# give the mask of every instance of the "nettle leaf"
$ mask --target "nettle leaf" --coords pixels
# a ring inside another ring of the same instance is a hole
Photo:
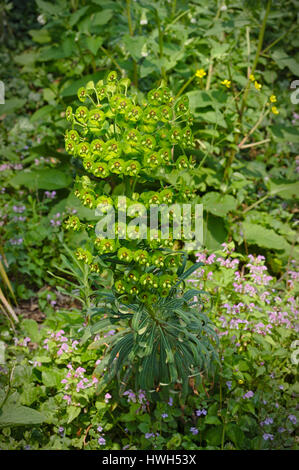
[[[55,169],[41,169],[39,170],[25,170],[19,173],[12,178],[9,182],[12,186],[16,188],[20,186],[25,186],[31,189],[38,189],[53,190],[63,188],[69,186],[71,183],[72,179],[71,175],[62,171]]]
[[[247,242],[247,243],[254,244],[263,248],[267,248],[277,250],[288,250],[289,246],[284,237],[278,235],[274,230],[266,228],[260,225],[253,223],[248,222],[244,221],[242,225],[242,231]]]
[[[214,215],[222,217],[226,216],[230,212],[236,210],[237,206],[237,201],[233,196],[229,195],[224,195],[220,193],[214,192],[209,192],[203,196],[201,201],[203,205],[204,210],[213,214]]]
[[[276,63],[279,68],[282,69],[286,67],[296,76],[298,76],[299,74],[299,66],[298,62],[294,58],[290,56],[282,49],[276,49],[276,50],[272,52],[272,58]]]
[[[293,197],[298,198],[299,192],[299,182],[281,183],[283,182],[273,180],[269,180],[268,182],[268,186],[272,195],[276,195],[282,198],[290,199],[295,198]]]
[[[30,425],[40,424],[45,421],[44,415],[38,411],[28,407],[19,405],[5,405],[0,412],[0,428],[5,427],[23,426]]]
[[[46,105],[34,112],[30,119],[30,121],[34,123],[35,122],[45,120],[48,115],[49,117],[51,113],[55,108],[55,107],[51,105]]]
[[[128,34],[127,34],[123,36],[123,42],[127,50],[133,58],[135,61],[139,61],[143,49],[146,41],[145,40],[144,36],[135,36],[133,37]]]
[[[223,218],[212,216],[214,215],[209,215],[207,221],[204,221],[204,245],[207,249],[212,250],[218,249],[222,243],[226,241],[227,236],[227,232]]]
[[[95,13],[92,17],[92,26],[101,26],[106,24],[110,21],[113,16],[113,10],[107,9],[103,10],[103,11]]]

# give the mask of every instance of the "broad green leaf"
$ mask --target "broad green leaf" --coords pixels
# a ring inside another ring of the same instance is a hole
[[[55,107],[51,105],[46,105],[34,112],[30,119],[31,123],[32,122],[42,121],[45,120],[48,115],[55,109]]]
[[[13,112],[17,111],[23,107],[25,105],[26,101],[25,99],[17,98],[12,98],[8,100],[6,100],[4,104],[0,104],[0,115],[13,113]]]
[[[244,234],[244,237],[247,243],[256,245],[263,248],[267,248],[277,250],[288,250],[289,246],[285,239],[281,236],[277,234],[274,230],[266,228],[262,226],[257,224],[251,223],[245,221],[242,225],[242,230]]]
[[[224,217],[230,212],[235,210],[237,206],[237,200],[233,196],[229,195],[224,195],[220,193],[214,192],[209,192],[203,196],[201,201],[203,205],[204,210],[211,213],[216,216]]]
[[[41,424],[45,419],[42,413],[38,412],[38,411],[25,406],[17,405],[4,405],[3,409],[0,412],[0,427],[8,427],[32,425]]]
[[[9,180],[9,184],[16,188],[20,186],[25,186],[31,189],[38,189],[53,190],[67,187],[71,184],[72,178],[70,174],[56,169],[42,169],[38,170],[25,170],[19,173]]]

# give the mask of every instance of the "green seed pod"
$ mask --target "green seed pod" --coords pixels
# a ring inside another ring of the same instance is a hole
[[[68,121],[72,121],[73,120],[73,116],[72,107],[70,106],[68,106],[66,110],[66,118]]]
[[[96,206],[97,207],[101,206],[101,210],[102,214],[106,214],[107,213],[113,208],[113,200],[108,196],[103,195],[103,196],[98,197],[95,202]]]
[[[140,276],[137,270],[132,270],[125,273],[125,278],[128,282],[132,282],[134,283],[138,282]]]
[[[100,265],[99,267],[98,263],[92,263],[91,262],[90,267],[91,272],[100,273]]]
[[[171,107],[167,106],[164,105],[159,108],[159,112],[160,120],[165,123],[171,121],[173,118],[173,112]]]
[[[77,148],[76,144],[72,141],[68,139],[66,140],[65,141],[65,149],[67,152],[68,153],[72,155],[75,155]]]
[[[130,262],[133,258],[133,254],[131,250],[125,247],[122,247],[118,250],[117,255],[118,259],[122,260],[120,261]]]
[[[80,139],[80,137],[77,131],[75,130],[71,130],[66,133],[67,137],[67,139],[73,141],[75,143],[79,143]]]
[[[164,87],[160,89],[162,100],[163,103],[167,104],[171,102],[172,97],[170,89],[166,87]]]
[[[143,112],[142,117],[144,123],[149,124],[156,124],[160,119],[160,113],[158,108],[151,107],[147,107]]]
[[[171,204],[173,201],[173,191],[170,189],[164,189],[164,190],[160,192],[160,198],[161,202],[167,204]]]
[[[162,268],[165,266],[165,262],[164,258],[165,258],[163,254],[161,252],[157,252],[153,254],[151,258],[151,263],[157,267]]]
[[[125,113],[125,119],[134,123],[140,120],[142,115],[142,111],[141,107],[133,105],[129,105]]]
[[[126,287],[127,287],[125,282],[122,280],[118,280],[114,283],[114,287],[116,291],[120,294],[122,294],[126,292]]]
[[[148,286],[152,287],[154,282],[154,275],[151,273],[145,273],[140,277],[139,282],[141,286]]]
[[[78,97],[81,102],[84,102],[86,99],[87,95],[85,87],[82,87],[78,89],[77,94]]]
[[[76,256],[78,260],[82,260],[87,264],[91,264],[93,258],[91,253],[87,250],[82,248],[78,248],[76,252]]]
[[[125,163],[123,159],[117,158],[118,159],[114,159],[109,162],[109,169],[112,173],[119,174],[123,173],[125,167]]]
[[[141,166],[139,162],[135,160],[129,160],[129,161],[125,163],[124,175],[125,174],[131,176],[135,176],[140,172]]]
[[[134,254],[134,260],[139,264],[142,266],[148,266],[150,265],[149,260],[149,255],[147,251],[143,250],[137,250]]]
[[[97,108],[94,108],[89,111],[88,123],[93,126],[99,127],[105,120],[105,113]]]
[[[151,168],[155,168],[159,166],[161,164],[161,160],[158,154],[159,153],[153,152],[149,153],[147,153],[144,158],[144,165]]]
[[[87,122],[89,113],[88,108],[84,106],[79,106],[76,111],[75,114],[76,118],[78,121],[83,123]]]
[[[99,81],[96,86],[96,93],[99,100],[101,101],[107,97],[107,89],[105,85],[103,85],[102,81]]]
[[[192,147],[193,145],[193,137],[191,129],[188,127],[187,127],[181,131],[182,139],[182,143],[184,147]]]
[[[110,139],[112,140],[108,140],[105,145],[105,150],[106,154],[108,154],[110,158],[115,158],[120,156],[121,154],[122,149],[121,148],[121,144],[114,139]]]
[[[96,139],[92,141],[90,145],[90,149],[91,153],[97,155],[101,156],[104,155],[105,144],[102,140],[98,139]]]
[[[154,89],[150,91],[149,91],[147,95],[148,100],[151,105],[156,106],[160,105],[162,102],[163,96],[162,98],[162,93],[161,89]]]
[[[66,230],[67,229],[72,229],[75,231],[79,231],[81,228],[81,223],[78,217],[76,216],[70,216],[65,223]]]
[[[140,135],[139,131],[134,129],[130,129],[124,134],[124,138],[125,142],[131,146],[136,147],[140,142]]]
[[[92,172],[94,175],[95,176],[102,178],[106,178],[110,173],[108,167],[108,165],[104,162],[94,162],[92,168]]]
[[[89,156],[90,150],[90,146],[88,142],[82,142],[77,145],[77,153],[81,158],[85,158],[85,157]]]
[[[164,147],[159,150],[158,155],[161,161],[161,164],[168,164],[171,162],[172,158],[171,149],[169,148]]]
[[[172,143],[172,144],[176,144],[181,142],[182,139],[181,132],[180,128],[176,127],[173,127],[170,133],[170,139]]]
[[[115,83],[117,81],[118,77],[117,73],[116,71],[113,71],[109,72],[109,73],[107,77],[107,79],[106,79],[108,84]]]
[[[82,198],[84,206],[91,208],[89,209],[95,208],[95,200],[94,195],[86,193],[88,194],[84,194],[84,196]]]
[[[171,288],[173,284],[173,280],[172,276],[167,274],[163,274],[163,275],[159,277],[159,286],[164,289],[169,289]]]
[[[83,160],[83,166],[87,171],[92,172],[94,162],[93,161],[90,157],[88,157]]]
[[[184,96],[178,100],[178,101],[175,105],[175,111],[177,115],[185,114],[188,112],[189,108],[189,100],[187,96],[186,95]]]
[[[141,141],[140,143],[143,148],[144,151],[148,151],[149,152],[153,151],[156,145],[156,141],[154,137],[150,135],[145,135],[141,137]]]
[[[180,170],[189,168],[189,162],[187,156],[181,156],[177,159],[176,163],[176,167]]]
[[[112,240],[107,239],[103,239],[100,243],[99,250],[100,254],[112,253],[116,251],[116,244],[115,240],[111,239]]]

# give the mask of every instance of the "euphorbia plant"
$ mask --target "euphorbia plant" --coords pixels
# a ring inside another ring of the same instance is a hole
[[[103,293],[108,304],[105,308],[105,316],[90,332],[104,331],[117,323],[120,327],[117,334],[97,340],[92,347],[99,347],[105,343],[111,353],[106,355],[98,369],[99,373],[109,363],[110,376],[126,371],[127,381],[131,372],[135,371],[136,385],[148,390],[179,382],[188,383],[188,376],[197,374],[207,366],[213,354],[211,339],[214,334],[208,320],[193,302],[196,291],[184,291],[181,287],[183,281],[198,265],[193,266],[184,272],[187,258],[184,248],[184,241],[189,240],[192,223],[180,230],[183,219],[175,207],[194,202],[196,194],[183,184],[177,189],[168,184],[165,175],[176,168],[178,175],[194,165],[193,157],[187,151],[194,146],[191,127],[192,118],[189,112],[189,104],[186,95],[176,101],[169,89],[162,84],[148,93],[146,98],[138,99],[138,94],[128,94],[129,79],[117,80],[117,72],[110,72],[104,81],[95,84],[91,82],[78,90],[78,98],[83,104],[75,109],[67,108],[66,115],[73,127],[66,132],[66,150],[80,160],[88,175],[76,178],[75,194],[85,205],[106,219],[108,225],[106,233],[97,226],[84,224],[74,215],[66,221],[67,228],[88,230],[90,242],[88,248],[77,248],[76,257],[89,265],[92,272],[100,272],[108,266],[112,267],[114,278],[111,292]],[[155,213],[155,209],[166,210],[166,218],[155,217],[156,225],[152,226],[148,215]]]

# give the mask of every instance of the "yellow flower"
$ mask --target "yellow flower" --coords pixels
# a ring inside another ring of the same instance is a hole
[[[201,78],[203,78],[206,74],[207,73],[203,70],[205,69],[199,69],[197,70],[196,71],[196,77]]]
[[[231,84],[231,81],[230,81],[226,79],[222,81],[221,84],[225,85],[227,88],[230,88]]]
[[[255,76],[252,74],[250,74],[249,78],[252,82],[255,81]]]
[[[262,86],[261,84],[256,81],[255,80],[254,85],[257,90],[260,90]]]
[[[271,110],[273,114],[277,114],[275,115],[279,114],[279,112],[276,106],[272,106]]]
[[[278,100],[277,99],[275,95],[271,95],[270,98],[270,102],[274,103]]]
[[[239,379],[238,382],[241,386],[244,382],[242,379]]]

